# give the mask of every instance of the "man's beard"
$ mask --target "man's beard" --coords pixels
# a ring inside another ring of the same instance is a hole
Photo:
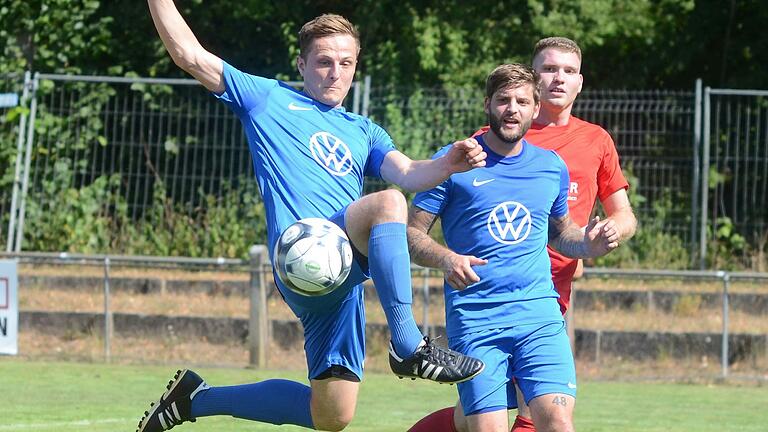
[[[520,141],[531,126],[532,119],[528,120],[527,122],[523,121],[519,123],[520,127],[519,133],[515,133],[510,131],[503,131],[501,127],[501,117],[497,117],[490,113],[489,112],[488,117],[490,128],[495,134],[500,139],[504,142],[513,145]]]

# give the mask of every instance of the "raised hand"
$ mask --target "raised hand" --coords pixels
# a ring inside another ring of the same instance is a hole
[[[585,229],[584,240],[585,245],[588,252],[591,257],[596,257],[604,255],[618,247],[620,236],[618,228],[613,220],[609,219],[601,221],[599,216],[595,216],[589,223]]]
[[[485,166],[485,160],[487,156],[482,147],[474,138],[469,138],[454,142],[452,147],[445,156],[452,172],[463,172],[471,169]]]

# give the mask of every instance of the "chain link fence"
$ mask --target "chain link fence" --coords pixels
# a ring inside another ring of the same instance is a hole
[[[587,91],[574,103],[574,115],[602,126],[610,133],[616,144],[624,170],[636,179],[632,187],[644,199],[634,202],[634,209],[640,218],[646,219],[656,216],[654,206],[667,200],[690,203],[695,179],[694,173],[695,165],[693,156],[694,142],[694,91],[643,91],[611,90]],[[690,221],[693,208],[689,205],[670,206],[665,226],[666,231],[683,239],[687,245],[696,237],[691,231]]]
[[[146,218],[148,224],[163,225],[178,205],[181,214],[193,218],[205,209],[207,195],[217,196],[227,186],[237,189],[240,182],[252,182],[252,168],[246,144],[237,120],[223,104],[217,103],[192,80],[93,79],[43,75],[34,77],[37,88],[34,101],[36,105],[34,134],[28,134],[26,151],[31,160],[24,187],[27,191],[26,226],[16,225],[15,249],[45,250],[45,242],[55,242],[57,238],[29,236],[25,243],[23,234],[46,228],[39,223],[66,226],[70,232],[59,232],[59,236],[84,236],[90,228],[104,239],[100,246],[108,249],[131,223]],[[79,226],[77,220],[50,218],[55,215],[70,215],[89,223],[92,227]],[[93,239],[86,239],[82,247],[94,246]]]
[[[703,184],[709,186],[702,195],[701,232],[701,266],[720,263],[730,252],[740,254],[745,261],[752,261],[752,267],[762,271],[766,270],[768,246],[768,212],[765,205],[768,194],[768,91],[706,88],[704,94],[704,124],[702,153],[704,159]],[[706,241],[708,235],[731,247],[727,249],[708,248]]]
[[[0,232],[0,239],[6,240],[5,228],[10,226],[11,222],[12,208],[15,208],[18,195],[14,196],[14,184],[20,184],[20,180],[15,177],[18,173],[22,159],[17,156],[23,153],[19,150],[23,143],[23,132],[27,129],[26,117],[23,113],[24,108],[18,105],[23,102],[25,91],[25,74],[9,74],[0,76],[0,96],[5,103],[0,103],[0,224],[3,228]]]
[[[647,219],[657,216],[654,206],[665,201],[680,203],[690,203],[696,179],[694,175],[694,91],[676,91],[584,90],[575,102],[573,114],[583,119],[600,125],[609,131],[615,142],[625,171],[632,177],[634,193],[643,198],[635,202],[635,210],[639,217]],[[454,90],[373,88],[371,116],[377,120],[401,143],[410,145],[418,156],[426,157],[440,147],[472,133],[487,122],[483,109],[483,89],[464,89]],[[691,247],[698,234],[691,225],[692,215],[695,209],[689,204],[669,205],[664,228],[668,233],[678,236]]]
[[[244,134],[235,115],[192,80],[36,75],[24,85],[23,75],[3,77],[0,86],[18,95],[29,91],[29,98],[21,97],[22,108],[2,109],[3,164],[0,206],[6,250],[59,250],[193,256],[246,256],[248,245],[263,240],[262,210]],[[718,246],[726,244],[725,251],[738,250],[744,262],[759,270],[764,263],[768,234],[763,199],[767,192],[766,118],[765,95],[758,93],[732,96],[708,89],[703,97],[700,86],[694,91],[585,90],[576,101],[573,114],[605,127],[613,137],[632,186],[630,192],[637,215],[662,234],[675,237],[690,254],[688,266],[719,267]],[[429,157],[439,147],[468,135],[486,122],[482,109],[482,88],[442,89],[373,87],[367,79],[354,85],[347,109],[368,114],[388,130],[401,150],[416,158]],[[211,237],[232,244],[228,249],[205,243],[201,234],[212,227],[228,227],[234,219],[243,223]],[[366,193],[387,187],[382,182],[367,181]],[[702,96],[710,106],[703,114]]]

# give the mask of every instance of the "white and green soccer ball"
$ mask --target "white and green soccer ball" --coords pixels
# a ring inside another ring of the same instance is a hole
[[[273,261],[279,277],[285,286],[299,294],[307,296],[318,296],[330,293],[344,283],[350,272],[353,256],[350,241],[342,229],[328,220],[317,218],[307,218],[298,221],[286,228],[279,238],[273,252]]]

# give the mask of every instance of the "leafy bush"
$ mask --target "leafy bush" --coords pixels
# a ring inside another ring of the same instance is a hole
[[[201,257],[213,257],[217,256],[239,258],[247,258],[249,247],[255,243],[266,243],[266,230],[263,205],[261,202],[254,181],[242,182],[241,188],[235,188],[228,184],[224,184],[220,197],[209,194],[203,196],[204,205],[188,211],[182,203],[175,203],[168,198],[163,184],[159,182],[155,183],[153,205],[137,225],[125,225],[120,232],[117,249],[126,254]]]
[[[264,243],[266,239],[263,208],[254,182],[243,182],[239,189],[225,183],[219,197],[210,194],[203,196],[204,205],[190,211],[181,203],[174,203],[167,196],[164,184],[155,182],[152,205],[139,220],[133,220],[128,216],[126,199],[119,194],[120,175],[98,177],[92,184],[78,189],[72,186],[73,176],[65,160],[56,164],[53,179],[45,181],[41,192],[30,196],[27,203],[24,250],[65,251],[83,253],[112,253],[171,256],[210,257],[216,256],[246,258],[250,245],[257,243]]]
[[[719,217],[714,222],[714,227],[708,227],[708,236],[709,240],[708,247],[707,264],[709,268],[714,268],[726,270],[743,270],[750,267],[749,257],[751,256],[751,249],[745,238],[737,232],[731,219],[727,217]]]
[[[118,194],[119,184],[119,176],[101,177],[89,185],[79,189],[73,186],[73,176],[70,162],[65,158],[55,162],[51,179],[43,180],[41,191],[28,195],[25,218],[25,232],[23,250],[48,251],[64,251],[90,253],[109,251],[110,247],[110,230],[112,222],[109,213],[110,204],[120,199]]]
[[[680,237],[666,231],[665,227],[676,201],[672,199],[669,192],[663,198],[656,201],[652,204],[652,210],[650,214],[645,216],[637,213],[638,223],[635,235],[616,250],[607,255],[594,260],[594,265],[602,267],[635,268],[659,268],[675,270],[686,269],[690,264],[690,256],[684,242]],[[630,202],[634,208],[638,208],[646,201],[645,197],[637,193],[638,178],[633,174],[631,165],[623,171],[630,185],[628,193]]]

